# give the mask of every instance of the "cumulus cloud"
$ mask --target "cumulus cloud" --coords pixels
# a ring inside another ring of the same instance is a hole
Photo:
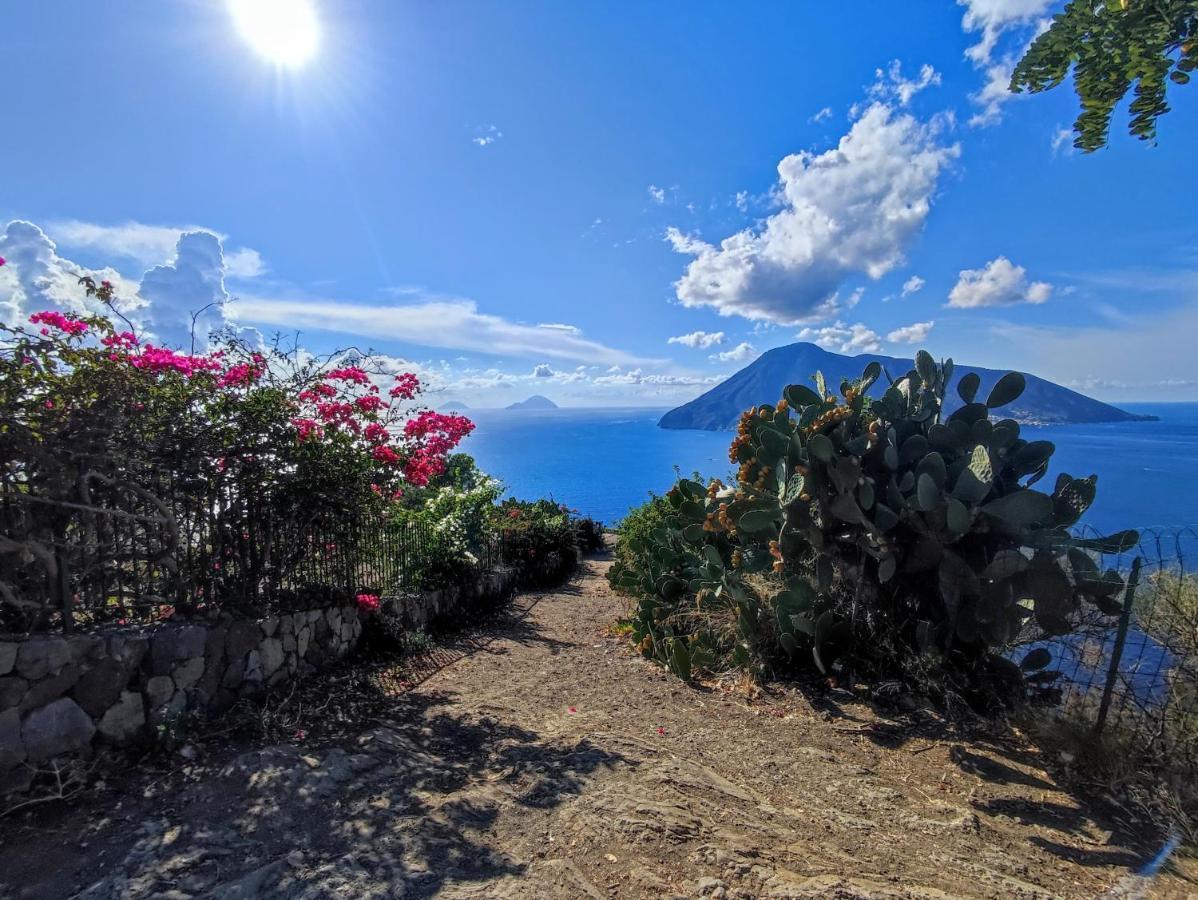
[[[756,358],[760,353],[748,342],[742,342],[728,351],[722,352],[715,354],[710,357],[713,361],[728,362],[745,362]]]
[[[665,190],[652,184],[650,184],[647,189],[649,195],[652,201],[657,204],[663,204],[665,200]]]
[[[934,326],[934,321],[913,323],[909,325],[900,327],[889,332],[886,337],[887,341],[894,343],[918,343],[924,341],[930,331]]]
[[[226,304],[230,298],[224,284],[225,264],[220,239],[212,233],[202,231],[185,233],[178,238],[174,259],[170,263],[150,268],[142,278],[138,293],[147,301],[150,324],[156,335],[172,343],[188,347],[194,339],[203,346],[209,333],[226,325]]]
[[[726,338],[724,331],[716,332],[695,331],[690,333],[668,338],[667,344],[677,344],[692,348],[705,349],[724,342]]]
[[[133,221],[115,225],[107,225],[77,220],[63,220],[49,224],[49,229],[59,243],[68,247],[89,249],[104,255],[133,260],[147,268],[167,261],[174,255],[180,236],[190,232],[206,232],[217,237],[222,244],[226,274],[234,278],[253,278],[267,270],[259,251],[244,247],[229,249],[224,247],[228,240],[228,236],[209,228],[195,225],[175,226],[153,225]]]
[[[917,275],[913,275],[903,283],[901,290],[901,297],[905,298],[921,290],[926,283],[924,279]]]
[[[552,368],[547,364],[542,363],[534,367],[532,374],[536,378],[551,378],[556,374]]]
[[[806,327],[797,334],[800,340],[810,341],[825,349],[847,354],[876,353],[882,350],[881,338],[876,332],[863,323],[848,325],[838,320],[832,325],[819,328]]]
[[[1053,289],[1049,282],[1029,282],[1025,268],[1014,264],[1004,256],[999,256],[985,265],[982,269],[960,270],[958,281],[950,292],[947,306],[955,308],[968,308],[1006,306],[1022,303],[1041,304],[1048,300]]]
[[[6,265],[0,269],[0,319],[11,324],[22,322],[30,313],[44,309],[62,308],[78,313],[105,312],[103,306],[87,301],[83,290],[77,282],[81,276],[90,275],[97,281],[107,280],[114,284],[117,308],[126,314],[133,314],[145,303],[136,297],[136,285],[126,280],[114,268],[89,269],[59,255],[57,245],[38,225],[25,221],[15,220],[8,223],[0,235],[0,257],[6,258]]]
[[[862,273],[876,280],[903,262],[905,250],[923,228],[941,172],[959,155],[959,146],[941,141],[941,121],[924,122],[881,101],[869,104],[836,147],[820,154],[805,151],[785,157],[778,165],[779,181],[775,193],[782,208],[758,227],[743,229],[715,245],[671,227],[665,235],[677,252],[694,257],[675,286],[677,298],[686,307],[711,307],[721,314],[792,325],[829,318],[840,308],[837,293],[844,279]]]

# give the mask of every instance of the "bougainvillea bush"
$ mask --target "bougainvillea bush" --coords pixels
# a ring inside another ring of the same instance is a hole
[[[127,616],[131,602],[185,611],[232,597],[259,598],[269,590],[302,591],[305,584],[327,580],[352,563],[344,553],[361,523],[444,471],[448,455],[474,427],[468,419],[419,406],[420,382],[412,373],[387,374],[370,355],[351,352],[318,358],[226,334],[216,347],[196,354],[161,345],[118,318],[53,311],[34,312],[27,324],[2,326],[0,353],[0,516],[0,630],[32,627],[85,614],[98,622]],[[101,303],[111,303],[112,287],[83,278],[80,289]]]
[[[1099,569],[1101,553],[1118,553],[1137,543],[1136,532],[1079,540],[1070,531],[1096,497],[1096,478],[1059,474],[1050,493],[1034,487],[1047,473],[1054,448],[1049,441],[1026,438],[1015,420],[991,420],[991,410],[1007,405],[1023,393],[1024,376],[1009,372],[981,400],[977,375],[967,374],[955,385],[964,405],[945,418],[941,409],[954,367],[921,351],[911,372],[901,373],[877,398],[868,393],[883,373],[876,362],[834,394],[817,372],[814,388],[791,384],[779,402],[745,411],[729,457],[739,468],[733,484],[682,479],[665,496],[637,514],[610,575],[613,585],[640,598],[633,635],[642,651],[687,678],[696,669],[810,667],[828,675],[837,671],[872,682],[917,681],[927,689],[981,698],[987,686],[1022,687],[1021,669],[1006,660],[1011,647],[1022,638],[1067,634],[1084,606],[1117,614],[1125,581],[1119,572]],[[1040,649],[1020,657],[1020,667],[1036,681],[1051,680],[1048,652]]]

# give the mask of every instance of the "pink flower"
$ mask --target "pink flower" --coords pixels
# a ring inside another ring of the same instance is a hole
[[[396,385],[389,390],[390,397],[411,400],[421,389],[421,384],[417,376],[411,373],[401,373],[395,376]]]
[[[44,404],[46,409],[53,409],[55,404],[52,400],[47,399]]]
[[[42,324],[46,326],[41,329],[42,335],[49,335],[49,328],[54,328],[72,336],[78,336],[83,334],[88,330],[88,325],[72,315],[68,315],[55,311],[43,311],[32,314],[28,320],[33,324]]]
[[[657,726],[656,730],[658,734],[664,736],[666,733],[665,728],[661,726]]]
[[[291,424],[297,429],[297,439],[302,442],[312,437],[319,438],[323,436],[323,430],[319,423],[309,418],[294,418]]]
[[[349,366],[341,368],[335,369],[323,375],[326,380],[340,380],[363,385],[369,383],[369,375],[365,370],[357,366]]]
[[[257,381],[263,373],[263,368],[259,361],[262,358],[255,354],[256,359],[255,363],[242,363],[231,366],[217,381],[217,388],[223,388],[233,386],[248,386]]]
[[[2,266],[6,264],[6,262],[5,258],[1,257],[0,258],[0,266]]]
[[[392,447],[385,445],[377,445],[372,452],[372,458],[377,462],[389,465],[395,465],[401,462],[400,457]]]
[[[357,398],[354,402],[354,406],[362,413],[369,413],[376,412],[386,407],[386,404],[377,396],[373,394],[368,394]]]
[[[389,433],[385,425],[376,421],[367,425],[364,432],[365,439],[373,443],[381,443],[386,442],[389,438]]]
[[[360,610],[368,614],[378,612],[381,604],[379,595],[364,592],[356,595],[355,600]]]

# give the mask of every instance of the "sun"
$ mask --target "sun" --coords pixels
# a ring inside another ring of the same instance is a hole
[[[305,65],[315,54],[319,45],[320,32],[318,19],[312,0],[227,0],[230,12],[240,34],[259,55],[279,66],[293,68]]]

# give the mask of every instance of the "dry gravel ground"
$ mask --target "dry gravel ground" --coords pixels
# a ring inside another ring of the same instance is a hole
[[[0,820],[0,896],[113,898],[256,897],[877,897],[1098,897],[1108,891],[1144,862],[1153,849],[1059,787],[1026,746],[979,738],[965,742],[929,717],[922,726],[887,720],[843,694],[809,695],[776,686],[763,691],[691,687],[667,676],[608,632],[625,605],[604,582],[607,559],[593,559],[573,582],[558,591],[524,595],[488,625],[441,648],[426,679],[389,699],[387,715],[331,742],[205,748],[190,776],[133,774],[126,784],[71,806],[47,805],[31,816]],[[1175,872],[1151,885],[1152,896],[1189,897],[1198,887]]]

